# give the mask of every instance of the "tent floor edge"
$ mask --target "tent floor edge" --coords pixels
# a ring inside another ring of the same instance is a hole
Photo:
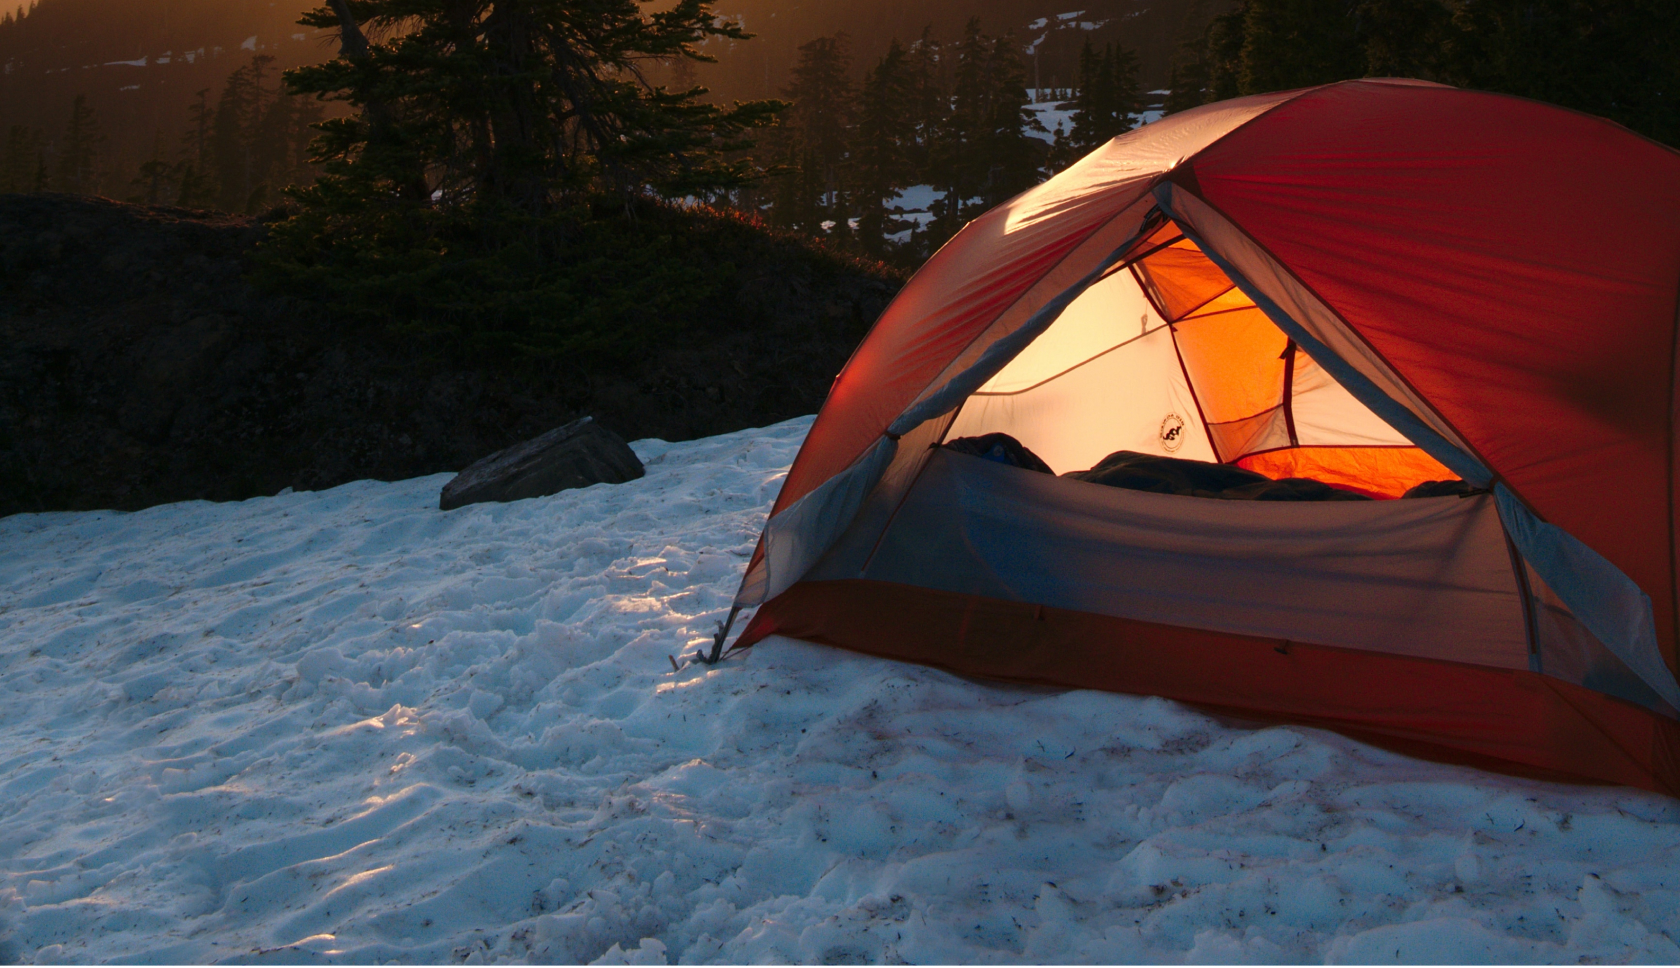
[[[1550,781],[1622,784],[1680,797],[1680,725],[1618,699],[1536,673],[1193,629],[860,579],[801,582],[759,608],[737,643],[739,649],[776,634],[985,679],[1166,697],[1242,720],[1323,728],[1411,756]]]

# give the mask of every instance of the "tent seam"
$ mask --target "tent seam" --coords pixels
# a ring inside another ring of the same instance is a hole
[[[1508,531],[1501,529],[1522,603],[1531,664],[1530,671],[1543,674],[1543,659],[1541,655],[1537,616],[1534,607],[1534,594],[1527,575],[1528,566]]]
[[[891,528],[900,512],[931,462],[931,457],[922,457],[920,466],[905,488],[899,499],[883,524],[881,530],[859,570],[859,577],[861,578],[875,558],[886,535]],[[946,420],[946,426],[937,434],[934,445],[927,450],[932,450],[943,445],[943,439],[949,432],[961,410],[960,405],[942,418]]]
[[[961,233],[960,229],[955,233],[922,263],[903,283],[893,297],[877,316],[863,336],[855,346],[849,355],[847,360],[832,378],[829,390],[825,394],[824,402],[818,409],[818,417],[826,409],[835,387],[839,384],[840,379],[851,367],[855,361],[857,355],[868,342],[878,328],[893,304],[915,281],[944,249],[952,244]],[[836,473],[842,473],[869,449],[866,445],[842,470]],[[781,492],[778,490],[778,496],[772,504],[771,518],[776,514],[776,504],[780,502]],[[800,454],[796,454],[794,462],[789,469],[789,476],[798,462],[799,456],[804,453],[802,447]],[[990,210],[979,217],[984,217]],[[925,388],[918,393],[926,392]],[[971,223],[965,223],[964,228]],[[967,346],[963,349],[966,353]],[[755,549],[755,560],[757,553]]]
[[[1359,450],[1423,450],[1414,444],[1297,444],[1286,447],[1277,447],[1245,453],[1240,459],[1291,450],[1312,450],[1316,449]],[[1277,406],[1267,410],[1276,410]],[[1230,423],[1235,421],[1220,422]]]
[[[1162,327],[1157,328],[1109,347],[1056,373],[1051,375],[1032,385],[1018,390],[1004,391],[977,391],[969,397],[1009,397],[1031,392],[1080,369],[1112,353],[1122,349],[1159,331]]]
[[[1180,368],[1185,378],[1188,390],[1196,407],[1197,414],[1217,463],[1225,463],[1218,444],[1215,440],[1201,404],[1195,383],[1188,372],[1177,338],[1176,323],[1169,323],[1167,327]]]
[[[1677,384],[1676,368],[1680,366],[1680,276],[1677,275],[1675,323],[1671,331],[1668,428],[1666,437],[1668,486],[1667,491],[1668,526],[1667,530],[1670,568],[1669,597],[1671,608],[1671,651],[1680,656],[1680,564],[1676,560],[1675,535],[1676,514],[1675,503],[1675,419]],[[1664,655],[1665,663],[1669,657]]]
[[[1164,177],[1170,178],[1173,173],[1189,165],[1193,175],[1195,159],[1210,151],[1225,141],[1286,104],[1290,104],[1306,95],[1325,88],[1350,84],[1354,81],[1341,81],[1299,89],[1290,96],[1282,98],[1250,118],[1235,126],[1175,165],[1165,173]]]

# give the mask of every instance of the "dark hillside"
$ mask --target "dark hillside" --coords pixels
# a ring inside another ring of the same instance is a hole
[[[526,359],[464,361],[444,347],[374,329],[347,327],[307,300],[270,295],[244,281],[264,226],[254,220],[60,195],[0,196],[0,513],[107,507],[130,509],[184,499],[228,500],[293,488],[318,489],[362,478],[395,479],[459,469],[474,459],[588,413],[626,438],[684,439],[765,424],[815,411],[854,345],[901,282],[883,270],[729,219],[697,213],[669,212],[683,245],[729,250],[733,268],[678,332],[629,365],[587,367]]]

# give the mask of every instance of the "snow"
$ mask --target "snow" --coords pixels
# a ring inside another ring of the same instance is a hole
[[[911,227],[887,236],[889,240],[899,244],[907,243],[914,231],[925,230],[933,222],[932,206],[946,194],[928,185],[916,185],[899,191],[885,203],[887,210],[895,213],[894,217],[902,223],[908,223]]]
[[[889,207],[901,207],[907,212],[927,212],[936,201],[943,197],[943,193],[927,185],[917,185],[901,190],[889,203]]]
[[[1026,106],[1028,110],[1034,112],[1043,130],[1028,129],[1026,133],[1030,136],[1051,144],[1055,142],[1055,134],[1059,127],[1065,135],[1071,133],[1073,125],[1072,119],[1073,109],[1062,109],[1063,103],[1070,103],[1059,99],[1045,100],[1037,100],[1038,92],[1034,91],[1034,100]]]
[[[779,638],[717,666],[673,669],[667,657],[699,646],[725,612],[763,517],[811,420],[685,443],[637,442],[647,477],[533,500],[438,512],[442,476],[216,504],[0,518],[0,903],[0,960],[34,962],[265,960],[375,962],[1151,962],[1680,961],[1680,804],[1649,793],[1522,780],[1409,759],[1311,728],[1246,728],[1162,699],[993,684]]]
[[[1071,134],[1073,126],[1073,111],[1071,107],[1064,109],[1063,105],[1072,103],[1058,99],[1038,100],[1041,92],[1033,91],[1034,100],[1025,107],[1034,112],[1043,128],[1042,132],[1028,129],[1027,134],[1047,143],[1054,144],[1056,131],[1060,128],[1064,134]],[[1154,106],[1136,116],[1138,127],[1159,120],[1166,113],[1158,106]],[[1050,91],[1046,89],[1042,92],[1047,95]]]

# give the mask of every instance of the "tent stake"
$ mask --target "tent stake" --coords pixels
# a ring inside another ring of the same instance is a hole
[[[718,630],[714,638],[713,646],[709,656],[705,652],[697,650],[696,660],[707,665],[715,665],[721,660],[724,643],[735,620],[742,607],[735,604],[725,621],[718,623]]]

